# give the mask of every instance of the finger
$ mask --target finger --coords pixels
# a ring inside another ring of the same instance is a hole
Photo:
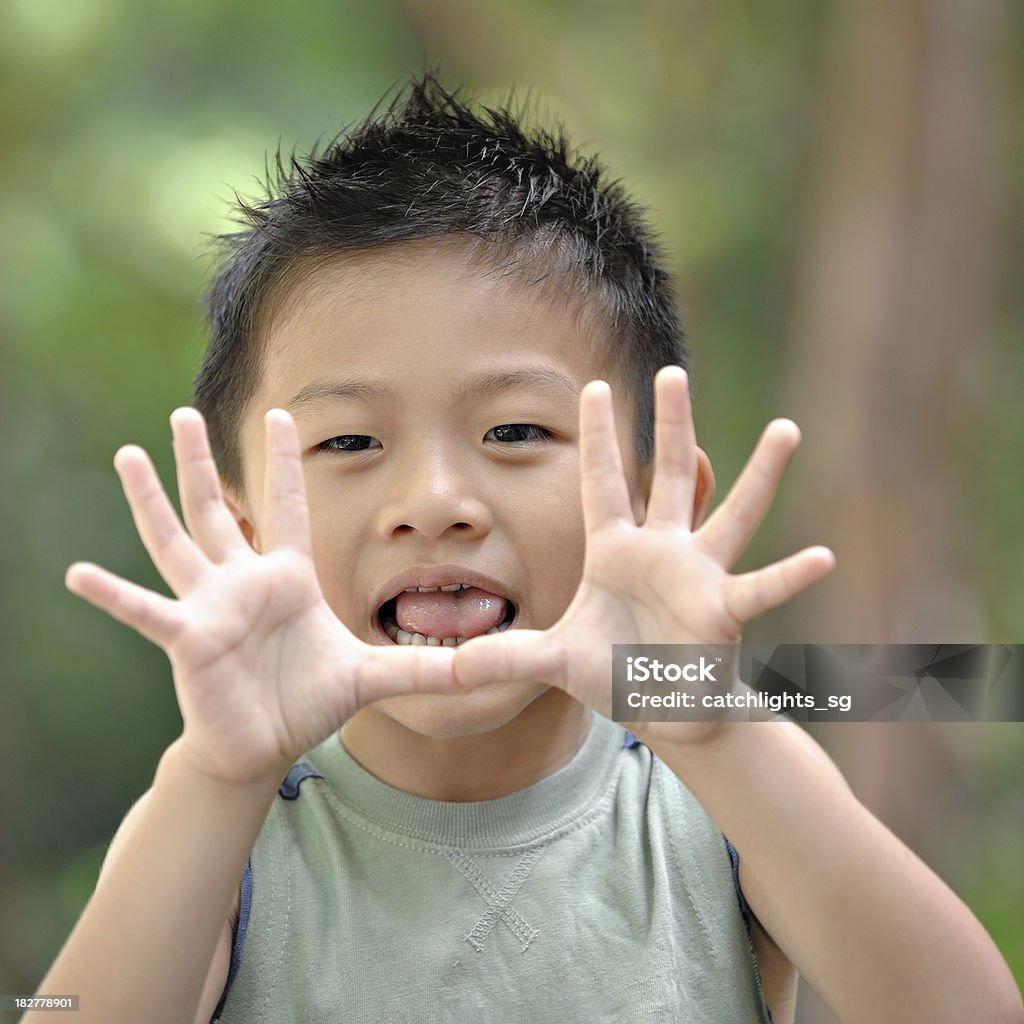
[[[413,693],[465,693],[457,682],[452,669],[455,651],[451,648],[426,646],[371,646],[357,663],[356,674],[352,684],[356,708],[381,699]]]
[[[565,687],[566,675],[562,648],[549,631],[527,630],[509,630],[502,633],[487,635],[472,639],[455,649],[454,673],[460,685],[472,688],[508,681],[523,682],[541,682],[560,687]]]
[[[636,525],[625,479],[615,424],[610,387],[605,381],[592,381],[583,388],[580,400],[580,457],[582,501],[585,526],[588,535],[609,522],[624,521]]]
[[[119,621],[129,626],[154,643],[166,649],[181,629],[177,602],[123,579],[101,567],[88,563],[76,563],[68,569],[65,579],[66,586],[73,593],[106,612]]]
[[[645,525],[691,528],[696,480],[697,453],[687,374],[681,367],[672,366],[661,369],[655,378],[655,467]]]
[[[208,557],[217,562],[223,561],[235,554],[248,553],[250,550],[224,501],[219,478],[211,451],[204,419],[197,410],[189,408],[176,409],[171,418],[179,492],[185,523],[191,535]]]
[[[725,597],[727,610],[733,619],[742,624],[746,623],[767,611],[783,604],[821,580],[835,569],[835,556],[828,547],[817,546],[808,548],[762,569],[729,578]]]
[[[208,567],[207,560],[185,531],[161,483],[151,460],[146,452],[137,446],[125,446],[116,453],[114,462],[139,535],[154,564],[173,591],[179,596],[189,591]]]
[[[265,427],[267,470],[265,480],[265,505],[267,514],[266,547],[267,551],[284,546],[291,547],[310,555],[312,549],[308,509],[300,448],[295,424],[290,415],[282,409],[272,409],[266,413]]]
[[[701,548],[726,569],[731,568],[754,534],[770,507],[784,472],[800,440],[799,428],[790,420],[780,419],[772,422],[764,430],[753,453],[724,501],[699,531],[698,542]]]

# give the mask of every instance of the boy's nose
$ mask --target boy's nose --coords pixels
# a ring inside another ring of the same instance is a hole
[[[421,457],[402,467],[396,467],[396,477],[391,494],[381,507],[378,518],[379,533],[385,540],[408,532],[416,533],[435,541],[448,533],[473,538],[485,536],[492,527],[492,516],[487,503],[483,501],[467,466],[451,453],[436,451],[425,458]]]

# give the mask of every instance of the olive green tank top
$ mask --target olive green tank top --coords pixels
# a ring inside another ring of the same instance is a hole
[[[699,1022],[705,1024],[769,1024],[742,899],[737,899],[735,854],[692,795],[649,751],[607,720],[594,714],[587,738],[569,765],[523,791],[490,802],[448,803],[423,799],[389,787],[361,768],[347,753],[335,733],[289,773],[253,849],[243,888],[242,911],[229,980],[214,1021],[224,1024],[439,1024],[447,1022],[594,1024],[598,1022]]]

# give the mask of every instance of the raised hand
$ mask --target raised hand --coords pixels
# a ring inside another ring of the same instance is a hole
[[[89,563],[76,563],[67,571],[67,587],[164,648],[170,660],[184,729],[180,742],[196,767],[222,780],[242,782],[283,774],[296,758],[331,734],[362,705],[387,696],[413,692],[452,692],[459,689],[451,669],[453,651],[446,649],[369,645],[354,637],[323,600],[314,569],[299,443],[292,419],[280,409],[266,413],[265,519],[259,554],[247,543],[224,501],[202,418],[194,409],[178,409],[171,418],[185,531],[145,451],[133,446],[119,450],[114,461],[142,541],[177,600],[152,592]]]
[[[581,396],[581,486],[586,535],[586,554],[581,585],[560,621],[545,631],[513,630],[472,640],[456,650],[455,674],[463,684],[477,686],[501,680],[540,680],[559,687],[608,716],[611,711],[611,644],[705,644],[738,643],[745,623],[805,590],[833,570],[834,557],[828,548],[812,547],[758,570],[735,576],[729,572],[768,510],[788,461],[799,442],[799,431],[791,421],[775,420],[767,426],[744,470],[724,502],[698,530],[692,522],[697,470],[697,454],[686,373],[679,367],[666,367],[656,376],[655,466],[646,518],[640,526],[634,517],[619,452],[609,385],[598,380],[587,385]],[[689,730],[695,739],[707,731],[696,726]]]

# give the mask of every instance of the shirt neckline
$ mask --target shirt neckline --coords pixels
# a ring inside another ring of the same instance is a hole
[[[368,822],[392,832],[443,845],[465,846],[467,842],[484,849],[528,844],[549,836],[574,822],[602,796],[609,791],[617,761],[615,756],[623,745],[623,729],[592,711],[590,725],[580,749],[565,766],[523,790],[493,800],[474,802],[442,802],[410,794],[386,784],[367,771],[347,752],[337,732],[307,754],[309,760],[324,776],[335,797]]]

